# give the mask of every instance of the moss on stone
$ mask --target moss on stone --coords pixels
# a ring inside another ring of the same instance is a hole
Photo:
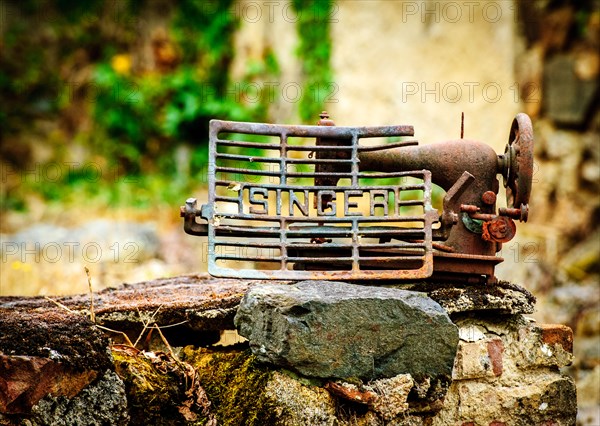
[[[182,359],[194,366],[198,373],[201,385],[206,392],[211,403],[211,412],[215,414],[219,425],[257,425],[274,424],[278,415],[272,402],[265,394],[265,389],[272,376],[273,371],[262,365],[258,364],[249,349],[217,351],[189,346],[183,349]]]
[[[207,420],[203,415],[198,415],[196,420],[191,421],[185,418],[180,409],[188,397],[186,393],[189,385],[185,370],[180,367],[177,361],[164,354],[153,354],[150,358],[142,352],[136,352],[132,347],[131,350],[113,350],[114,365],[117,373],[125,384],[129,412],[132,424],[173,425],[173,424],[200,425],[205,425]]]

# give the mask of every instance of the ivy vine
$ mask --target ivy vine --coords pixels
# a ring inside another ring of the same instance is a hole
[[[301,61],[302,73],[304,81],[304,86],[298,112],[301,120],[306,123],[314,122],[322,110],[327,99],[332,94],[335,87],[333,83],[333,74],[330,63],[331,51],[331,45],[330,24],[332,20],[333,2],[329,0],[293,0],[293,6],[298,18],[297,27],[299,38],[299,44],[296,53]]]

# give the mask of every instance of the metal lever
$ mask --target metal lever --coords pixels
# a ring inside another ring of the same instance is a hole
[[[440,220],[441,224],[443,238],[448,239],[448,234],[453,225],[458,223],[459,218],[457,213],[454,212],[453,205],[475,180],[474,176],[465,170],[460,178],[456,181],[446,193],[443,199],[443,212]]]

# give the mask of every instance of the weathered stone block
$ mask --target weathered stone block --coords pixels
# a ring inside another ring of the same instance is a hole
[[[389,288],[361,286],[335,282],[306,282],[290,285],[263,284],[252,287],[241,301],[235,321],[241,335],[248,338],[253,352],[259,360],[295,370],[306,376],[329,378],[358,377],[368,379],[396,376],[405,372],[414,376],[450,376],[458,342],[458,330],[441,306],[422,293]]]
[[[503,344],[501,339],[496,338],[494,339],[485,339],[474,342],[460,342],[455,360],[452,376],[452,380],[460,380],[500,376],[502,373],[502,362]]]
[[[338,424],[335,407],[335,400],[326,390],[312,386],[306,386],[284,374],[274,372],[265,388],[264,395],[267,405],[274,408],[271,421],[275,424],[282,425],[286,424],[295,425],[315,425],[332,426]]]
[[[56,308],[48,310],[36,309],[22,310],[3,305],[0,300],[0,413],[15,414],[28,414],[33,406],[48,394],[72,398],[89,385],[106,371],[114,368],[108,351],[109,339],[85,317]]]
[[[379,379],[359,386],[344,382],[329,382],[324,386],[331,394],[358,404],[362,404],[367,406],[385,420],[391,420],[406,412],[409,408],[407,401],[409,395],[415,383],[409,374],[402,374],[392,378]]]
[[[501,282],[494,286],[484,285],[468,285],[462,288],[452,284],[442,284],[416,285],[411,288],[417,291],[425,291],[450,314],[465,312],[471,312],[492,311],[504,314],[524,314],[533,313],[536,299],[529,291],[519,286],[505,282]]]
[[[456,381],[451,385],[445,400],[443,409],[432,420],[432,426],[452,425],[456,424],[495,425],[501,424],[518,426],[541,425],[571,426],[575,424],[575,418],[577,413],[575,384],[570,377],[542,372],[523,375],[520,383],[515,383],[511,386],[502,386],[496,381]]]
[[[541,330],[541,339],[543,343],[550,345],[560,345],[563,349],[565,351],[572,354],[573,350],[573,333],[571,328],[565,325],[559,324],[540,324],[536,326]]]
[[[563,367],[571,364],[573,357],[573,335],[572,331],[569,327],[558,324],[550,324],[540,325],[536,324],[525,327],[519,329],[520,354],[523,356],[516,360],[518,366],[522,368],[527,368],[539,366],[548,366]]]
[[[94,426],[101,425],[126,425],[131,424],[127,408],[128,404],[125,385],[115,372],[107,370],[100,378],[85,388],[74,397],[69,399],[63,396],[48,395],[39,401],[32,409],[32,415],[21,424],[28,424],[33,426],[60,425]]]

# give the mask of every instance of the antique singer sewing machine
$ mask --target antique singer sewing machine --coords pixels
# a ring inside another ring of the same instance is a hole
[[[503,243],[512,239],[516,232],[515,220],[527,221],[533,166],[533,135],[531,121],[526,114],[518,114],[513,121],[505,151],[499,156],[485,143],[462,139],[421,146],[415,141],[401,139],[415,135],[411,126],[351,127],[336,126],[324,112],[317,126],[261,124],[213,120],[210,124],[210,148],[208,173],[209,201],[198,209],[196,199],[190,198],[181,209],[185,233],[208,237],[208,270],[213,276],[261,279],[303,280],[308,279],[343,280],[434,280],[495,283],[494,266],[504,260],[496,255]],[[499,186],[498,175],[502,175],[507,196],[506,207],[495,208]],[[371,138],[385,138],[383,143],[368,143]]]

